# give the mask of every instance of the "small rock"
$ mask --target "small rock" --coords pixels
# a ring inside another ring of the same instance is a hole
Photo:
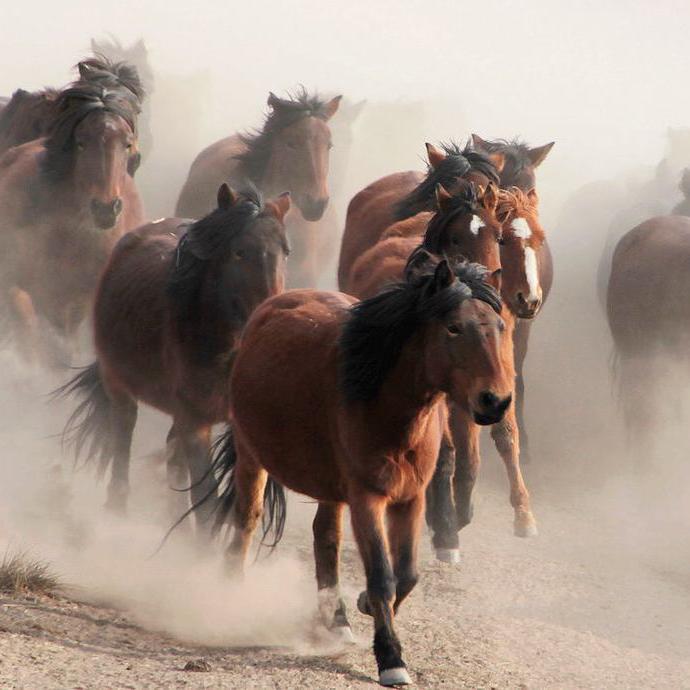
[[[183,670],[190,672],[211,672],[211,665],[205,659],[201,658],[196,660],[191,660],[186,663]]]

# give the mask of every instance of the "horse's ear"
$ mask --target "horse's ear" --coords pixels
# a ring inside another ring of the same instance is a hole
[[[505,165],[505,154],[498,152],[493,152],[488,155],[489,160],[490,159],[496,170],[500,175]]]
[[[139,168],[141,163],[141,154],[137,151],[128,158],[127,166],[127,170],[130,177],[134,177],[135,174]]]
[[[267,104],[271,109],[276,110],[280,108],[282,104],[282,100],[272,92],[270,92],[267,100]]]
[[[338,95],[326,103],[323,108],[323,116],[326,121],[332,118],[337,111],[341,101],[343,95]]]
[[[78,63],[77,67],[80,79],[84,80],[88,79],[93,70],[87,62],[83,61]]]
[[[433,292],[439,292],[449,287],[454,283],[456,278],[451,268],[447,259],[442,259],[436,267],[433,280]]]
[[[425,145],[429,162],[432,169],[436,169],[447,157],[447,154],[441,149],[432,144],[427,142]]]
[[[222,183],[218,190],[217,197],[217,204],[219,209],[223,210],[227,210],[237,203],[238,197],[236,193],[226,183]]]
[[[536,147],[528,150],[528,156],[534,168],[538,167],[545,159],[552,148],[556,142],[551,142],[547,144],[540,147]]]
[[[350,106],[348,106],[346,112],[341,115],[341,119],[344,116],[349,124],[352,124],[358,119],[367,103],[366,98]]]
[[[146,55],[147,51],[145,43],[143,38],[139,38],[133,46],[133,52],[137,53],[141,55]]]
[[[491,181],[487,186],[480,198],[480,204],[486,209],[495,212],[498,203],[499,195],[499,191],[496,185]]]
[[[471,136],[472,144],[475,150],[484,152],[488,151],[489,147],[486,141],[482,139],[478,134],[472,133]]]
[[[496,291],[500,293],[501,289],[502,279],[502,270],[503,269],[499,268],[490,273],[485,274],[484,278],[484,282],[492,286]]]
[[[435,196],[437,208],[442,213],[447,211],[449,207],[452,197],[440,183],[437,183],[435,190]]]
[[[291,207],[291,199],[290,192],[284,192],[274,200],[267,202],[265,206],[267,211],[273,215],[281,224]]]

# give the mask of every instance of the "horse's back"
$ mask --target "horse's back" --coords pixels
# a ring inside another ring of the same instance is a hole
[[[349,279],[352,266],[357,257],[378,241],[385,229],[394,222],[395,205],[417,186],[424,176],[420,173],[415,171],[407,171],[386,176],[372,183],[356,194],[349,203],[346,218],[346,223],[342,239],[338,273],[340,289],[349,291]]]
[[[686,299],[690,289],[690,218],[679,216],[659,216],[643,222],[622,237],[613,254],[607,297],[608,320],[618,351],[630,353],[648,351],[651,346],[662,343],[673,346],[680,336],[684,341],[690,334],[690,302]]]
[[[355,299],[341,293],[306,290],[292,290],[271,298],[258,307],[247,324],[234,362],[231,382],[234,428],[243,445],[257,461],[282,483],[294,490],[321,500],[337,501],[346,498],[337,462],[336,440],[334,436],[335,420],[340,399],[338,388],[338,339],[342,322]]]
[[[235,172],[238,165],[236,157],[247,149],[239,135],[234,135],[215,142],[200,152],[191,165],[188,177],[180,193],[175,212],[176,216],[195,218],[201,218],[215,208],[215,200],[218,187],[224,182],[237,186],[242,186],[242,181],[237,179]]]

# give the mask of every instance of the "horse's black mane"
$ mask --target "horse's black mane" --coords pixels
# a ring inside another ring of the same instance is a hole
[[[238,155],[244,177],[256,184],[260,182],[271,154],[274,136],[282,130],[305,117],[311,116],[326,120],[328,116],[326,108],[327,102],[316,94],[311,95],[302,87],[295,95],[288,94],[289,99],[277,99],[277,107],[273,107],[266,117],[262,129],[240,135],[243,142],[247,147],[246,152]]]
[[[232,241],[248,227],[262,212],[262,201],[258,191],[253,186],[241,193],[241,199],[226,210],[219,208],[189,226],[178,242],[167,290],[173,304],[176,317],[182,323],[190,321],[193,317],[203,279],[212,259],[225,258]],[[247,316],[238,315],[241,319]]]
[[[81,77],[81,81],[96,84],[108,88],[126,88],[133,97],[133,101],[140,111],[142,101],[145,96],[145,91],[136,67],[125,61],[112,61],[102,55],[98,54],[93,57],[80,61],[77,66]]]
[[[92,112],[99,111],[121,117],[135,133],[137,109],[133,108],[131,96],[123,95],[122,89],[111,89],[96,83],[78,82],[60,93],[56,102],[56,116],[51,125],[45,144],[46,152],[41,164],[43,175],[51,182],[59,181],[66,176],[71,166],[75,149],[74,132],[79,123]]]
[[[429,289],[434,279],[434,271],[438,258],[434,264],[415,274],[407,281],[394,285],[375,296],[354,305],[340,339],[341,362],[341,389],[348,402],[371,401],[377,396],[384,381],[396,363],[405,344],[423,324],[433,319],[442,318],[466,299],[475,298],[486,302],[498,313],[501,309],[500,297],[494,288],[483,280],[488,270],[481,265],[462,261],[454,264],[453,269],[458,280],[446,289],[431,294]]]
[[[421,248],[438,255],[443,254],[446,248],[444,247],[445,231],[450,223],[460,214],[473,213],[477,210],[478,202],[475,186],[468,183],[449,199],[444,206],[444,210],[437,210],[428,223],[422,243]]]
[[[435,169],[429,164],[425,179],[411,192],[394,206],[394,216],[396,220],[403,220],[423,211],[433,210],[436,185],[440,184],[446,187],[450,186],[459,178],[463,177],[471,170],[475,170],[498,184],[499,176],[491,160],[483,153],[474,150],[468,142],[463,149],[455,142],[440,144],[447,156]]]
[[[519,172],[533,164],[529,155],[529,145],[517,138],[512,140],[500,139],[492,141],[483,141],[482,148],[489,153],[502,153],[505,157],[505,163],[500,175],[500,187],[505,188],[517,185]]]
[[[54,108],[58,92],[54,89],[47,88],[41,91],[29,92],[23,89],[18,89],[14,92],[4,108],[0,113],[0,138],[7,135],[15,124],[15,118],[19,117],[33,119],[30,128],[26,129],[26,122],[21,125],[25,128],[26,136],[22,139],[14,139],[8,144],[13,146],[21,144],[34,138],[38,138],[44,134],[44,128],[47,123],[48,116]],[[30,104],[29,110],[25,107]]]

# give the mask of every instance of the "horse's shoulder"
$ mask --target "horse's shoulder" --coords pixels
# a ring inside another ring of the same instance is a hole
[[[423,211],[413,216],[396,222],[387,227],[381,236],[382,240],[387,238],[396,237],[419,237],[423,235],[433,213],[429,211]]]

